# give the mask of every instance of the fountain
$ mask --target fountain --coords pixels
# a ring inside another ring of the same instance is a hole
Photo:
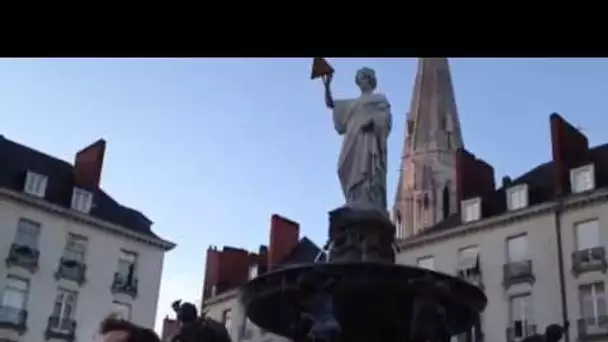
[[[459,278],[422,268],[395,264],[395,229],[386,212],[386,143],[391,127],[390,105],[383,94],[374,93],[377,82],[374,71],[368,68],[360,69],[355,79],[362,92],[360,98],[334,101],[330,87],[333,70],[324,59],[315,58],[311,78],[324,78],[326,106],[332,110],[334,124],[338,133],[345,136],[339,160],[338,172],[347,205],[329,212],[329,237],[325,253],[315,264],[293,265],[272,270],[251,280],[243,286],[242,299],[248,318],[262,329],[298,341],[352,342],[357,341],[410,342],[447,342],[451,336],[468,331],[477,321],[486,304],[486,297],[479,288]]]

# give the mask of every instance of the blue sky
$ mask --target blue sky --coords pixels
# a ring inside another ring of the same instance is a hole
[[[169,304],[174,298],[199,299],[203,280],[205,255],[208,245],[230,245],[255,250],[259,244],[267,243],[271,213],[278,213],[300,222],[303,233],[319,244],[324,243],[327,231],[327,212],[343,203],[335,170],[341,139],[333,130],[330,114],[324,106],[322,83],[309,80],[312,59],[0,59],[0,134],[71,162],[76,151],[103,136],[108,144],[101,186],[123,204],[140,209],[155,222],[154,229],[158,234],[177,243],[178,247],[167,255],[159,305],[159,321],[170,311]],[[608,88],[608,59],[450,59],[452,73],[466,148],[495,166],[497,179],[507,174],[513,177],[550,158],[549,113],[558,112],[583,129],[594,145],[604,142],[601,132],[608,131],[606,92]],[[355,71],[363,65],[375,68],[379,81],[379,90],[387,95],[392,104],[394,124],[389,143],[389,203],[393,199],[404,133],[404,119],[409,105],[416,67],[416,59],[394,58],[390,59],[328,59],[336,71],[333,84],[335,97],[358,95],[354,80]]]

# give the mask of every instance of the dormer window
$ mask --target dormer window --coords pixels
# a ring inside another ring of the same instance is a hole
[[[45,195],[47,185],[47,181],[48,177],[34,172],[28,171],[26,175],[25,185],[24,186],[24,191],[28,194],[38,197],[43,198]]]
[[[249,279],[254,279],[258,274],[258,266],[257,264],[253,264],[249,266]]]
[[[506,193],[507,197],[507,206],[508,210],[515,210],[527,207],[528,205],[528,188],[527,184],[520,184],[507,189]]]
[[[462,222],[469,222],[479,220],[481,217],[481,200],[478,196],[477,198],[468,199],[461,202]]]
[[[72,209],[80,211],[85,213],[89,213],[92,205],[92,193],[83,189],[74,186],[71,205]]]
[[[593,164],[589,164],[584,166],[573,169],[570,172],[570,179],[571,189],[572,193],[579,193],[594,189],[595,187],[595,170]]]

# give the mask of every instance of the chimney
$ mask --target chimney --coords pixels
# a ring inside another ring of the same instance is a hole
[[[216,286],[219,280],[219,261],[220,252],[210,246],[207,251],[206,259],[205,274],[203,289],[202,301],[213,296],[213,287]]]
[[[203,301],[220,293],[240,286],[248,280],[249,262],[249,253],[243,249],[225,246],[221,251],[214,249],[208,249],[207,252],[205,275],[202,300]]]
[[[273,214],[271,218],[270,239],[268,253],[268,270],[270,271],[286,257],[299,242],[299,224],[293,221],[276,214]]]
[[[512,183],[512,179],[508,176],[504,176],[502,179],[502,187],[507,187]]]
[[[589,146],[587,137],[578,130],[557,113],[553,113],[550,117],[551,140],[552,146],[552,154],[554,166],[555,178],[555,194],[559,195],[570,192],[569,175],[570,170],[584,164],[590,160]]]
[[[170,342],[173,337],[174,336],[178,333],[179,329],[178,323],[177,320],[171,319],[167,316],[166,316],[163,321],[161,336],[161,340],[164,342]]]
[[[87,189],[94,190],[99,188],[104,157],[106,146],[106,140],[100,139],[76,153],[74,164],[74,171],[75,181],[77,185]]]
[[[471,198],[484,196],[495,191],[494,169],[491,165],[462,148],[458,151],[456,159],[456,172],[457,194],[458,202]]]

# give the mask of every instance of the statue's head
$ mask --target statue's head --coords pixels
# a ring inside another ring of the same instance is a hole
[[[367,92],[372,92],[376,88],[377,84],[377,79],[375,73],[373,69],[367,67],[363,67],[357,71],[355,79],[356,84],[358,85],[362,92],[366,93]]]

